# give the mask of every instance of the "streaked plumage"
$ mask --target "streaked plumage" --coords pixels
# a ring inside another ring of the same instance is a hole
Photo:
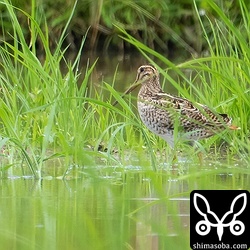
[[[193,103],[186,99],[174,96],[163,92],[160,84],[158,71],[153,67],[149,65],[142,65],[137,72],[136,83],[141,84],[141,87],[138,96],[137,104],[140,117],[149,130],[161,137],[172,147],[174,147],[174,129],[178,129],[178,137],[182,137],[184,140],[193,141],[209,137],[228,128],[233,129],[237,129],[237,127],[231,125],[231,118],[229,118],[227,114],[218,114],[214,112],[206,106],[198,103]],[[134,87],[127,91],[128,92],[132,91]]]

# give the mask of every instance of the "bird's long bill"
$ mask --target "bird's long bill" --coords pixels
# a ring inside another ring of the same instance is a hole
[[[139,81],[135,81],[135,83],[130,86],[122,95],[121,97],[124,98],[124,96],[130,93],[140,85],[142,83]],[[114,107],[118,102],[117,99],[113,104]]]

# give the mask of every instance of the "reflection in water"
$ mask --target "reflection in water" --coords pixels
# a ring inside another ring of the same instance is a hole
[[[195,189],[203,189],[209,186],[209,189],[225,189],[229,187],[235,189],[248,189],[249,177],[244,176],[240,178],[226,175],[222,178],[215,174],[205,174],[198,177],[194,177],[170,179],[170,175],[162,173],[150,172],[131,172],[121,172],[121,178],[117,180],[110,178],[103,179],[91,177],[66,181],[53,179],[37,181],[30,179],[11,179],[1,180],[1,194],[0,201],[1,205],[0,216],[1,225],[0,234],[1,249],[25,250],[30,249],[189,249],[189,193]]]

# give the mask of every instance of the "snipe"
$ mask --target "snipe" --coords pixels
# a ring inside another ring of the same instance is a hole
[[[216,113],[204,105],[197,103],[193,103],[189,100],[171,95],[163,92],[160,84],[158,71],[153,66],[147,65],[139,66],[135,83],[126,93],[130,92],[141,83],[141,87],[138,94],[138,98],[137,102],[138,110],[141,119],[148,129],[165,140],[173,149],[174,145],[174,140],[176,137],[174,132],[177,128],[177,138],[182,138],[188,141],[195,141],[200,139],[207,138],[228,128],[231,129],[238,129],[238,127],[231,125],[231,118],[226,114],[220,114]]]

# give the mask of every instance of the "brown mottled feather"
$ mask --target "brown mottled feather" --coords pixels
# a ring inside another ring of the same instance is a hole
[[[231,119],[225,114],[218,114],[214,112],[205,105],[190,102],[189,100],[164,93],[160,85],[158,72],[154,67],[147,65],[139,67],[137,75],[136,82],[141,82],[141,88],[138,95],[138,110],[141,118],[144,123],[150,130],[164,139],[173,147],[174,143],[173,132],[175,127],[177,126],[181,134],[188,140],[196,140],[209,137],[227,128],[237,129],[237,127],[231,126]]]

